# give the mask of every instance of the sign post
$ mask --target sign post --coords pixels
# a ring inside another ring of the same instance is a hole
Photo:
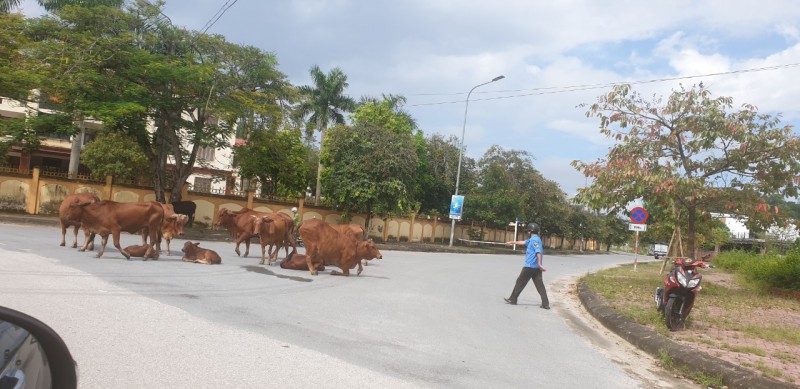
[[[644,208],[640,207],[636,207],[631,210],[630,219],[632,224],[629,225],[629,230],[633,230],[636,231],[635,246],[635,253],[633,271],[637,270],[638,257],[639,241],[639,231],[646,231],[646,222],[648,218],[648,212]]]

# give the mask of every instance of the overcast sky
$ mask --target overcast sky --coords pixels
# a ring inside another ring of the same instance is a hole
[[[606,155],[611,143],[598,132],[598,119],[588,119],[579,104],[595,102],[609,87],[583,88],[579,91],[566,91],[565,87],[686,77],[772,67],[778,69],[647,83],[634,87],[646,95],[667,95],[672,90],[704,81],[715,96],[733,96],[735,106],[750,102],[766,113],[782,113],[785,124],[794,124],[800,117],[800,65],[800,26],[800,2],[791,0],[649,1],[608,1],[574,0],[555,1],[349,0],[167,0],[164,12],[176,25],[199,31],[219,17],[207,32],[225,36],[231,42],[257,47],[276,54],[282,70],[294,85],[310,85],[309,68],[318,64],[324,72],[338,66],[347,74],[350,87],[345,92],[356,99],[364,95],[399,94],[408,97],[407,111],[415,117],[423,133],[461,136],[468,90],[503,74],[505,79],[477,88],[470,97],[465,128],[466,155],[478,159],[492,145],[531,152],[535,167],[571,196],[586,182],[583,176],[569,165],[572,160],[593,161]],[[34,0],[24,0],[23,11],[30,16],[42,13]]]

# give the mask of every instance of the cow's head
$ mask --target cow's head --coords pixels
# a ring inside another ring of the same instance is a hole
[[[374,258],[382,259],[382,255],[372,239],[357,243],[357,249],[359,258],[362,258],[370,260]]]
[[[254,227],[253,231],[256,232],[260,231],[261,227],[268,224],[274,222],[274,220],[272,217],[265,215],[260,216],[258,215],[251,215],[253,226]]]
[[[218,212],[216,222],[213,224],[216,226],[222,226],[226,227],[234,224],[235,220],[236,214],[225,208],[221,208]]]
[[[188,221],[189,220],[187,215],[179,214],[174,214],[164,219],[168,224],[174,235],[182,236],[184,233],[184,228]]]
[[[194,243],[190,242],[192,241],[186,241],[182,250],[182,252],[186,253],[187,255],[191,255],[197,253],[200,242]]]

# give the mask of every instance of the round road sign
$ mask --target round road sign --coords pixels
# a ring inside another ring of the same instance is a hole
[[[643,224],[647,221],[648,217],[648,212],[644,208],[640,207],[636,207],[631,210],[630,220],[635,224]]]

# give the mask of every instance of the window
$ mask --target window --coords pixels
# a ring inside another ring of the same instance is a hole
[[[211,147],[200,147],[198,151],[197,157],[199,160],[206,161],[213,161],[214,159],[214,155],[215,149]]]
[[[193,191],[199,192],[210,193],[211,191],[212,179],[210,178],[194,177]]]

